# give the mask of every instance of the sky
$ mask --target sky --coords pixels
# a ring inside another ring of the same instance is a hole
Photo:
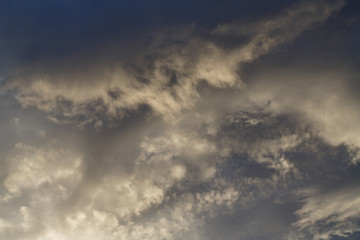
[[[1,0],[0,8],[0,240],[283,240],[354,240],[360,238],[360,47],[360,1],[354,0],[240,0],[176,1],[154,0],[117,1],[77,0]]]

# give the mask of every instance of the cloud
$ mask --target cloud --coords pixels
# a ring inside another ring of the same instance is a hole
[[[334,14],[344,6],[344,1],[306,1],[246,23],[238,20],[223,22],[210,29],[197,25],[169,26],[154,30],[149,41],[134,52],[131,46],[123,42],[101,45],[110,42],[99,35],[97,48],[88,52],[87,45],[71,54],[69,48],[58,58],[28,53],[27,58],[32,60],[7,73],[0,97],[0,110],[4,117],[0,119],[0,160],[4,167],[0,171],[0,239],[88,239],[92,240],[105,239],[198,239],[331,239],[355,235],[359,231],[358,220],[358,163],[359,156],[358,99],[352,91],[354,71],[347,68],[311,69],[301,64],[287,65],[279,52],[292,55],[291,44],[299,46],[304,37],[328,27],[326,20],[339,21]],[[121,56],[121,50],[129,46],[126,56]]]
[[[139,128],[132,119],[131,125],[124,124],[124,128],[130,128],[128,132],[116,128],[88,133],[86,138],[80,138],[83,153],[76,153],[62,148],[61,139],[56,140],[57,144],[38,147],[23,143],[15,144],[13,154],[9,159],[10,165],[4,184],[7,194],[3,195],[2,236],[14,239],[22,239],[26,236],[36,239],[126,239],[187,239],[214,239],[207,230],[210,224],[220,222],[232,215],[242,224],[243,234],[238,230],[229,233],[229,238],[273,236],[273,240],[285,234],[292,227],[278,220],[275,225],[279,227],[279,231],[269,231],[269,216],[258,213],[260,205],[271,206],[269,212],[290,208],[299,215],[306,218],[305,212],[313,210],[306,204],[294,207],[292,201],[298,201],[298,197],[293,197],[297,190],[316,185],[317,168],[333,166],[332,157],[346,166],[351,163],[351,157],[345,154],[348,148],[333,147],[320,138],[298,115],[272,113],[269,104],[250,111],[248,106],[226,114],[213,114],[205,108],[201,110],[204,114],[187,113],[175,124],[158,123],[152,125],[151,130],[138,129],[138,134],[133,128]],[[284,217],[292,219],[293,212],[284,212]],[[259,214],[250,221],[245,220],[255,212]],[[14,209],[14,216],[7,218],[9,213],[7,209]],[[297,158],[296,153],[305,153],[305,159]],[[21,219],[22,226],[17,227],[14,219]],[[321,177],[327,177],[330,173],[320,171]],[[308,229],[303,230],[292,234],[305,234]],[[74,131],[68,127],[62,126],[63,131]],[[220,231],[224,225],[220,225],[213,230]],[[256,227],[265,229],[260,233]],[[309,172],[312,178],[305,178]],[[126,142],[135,149],[130,149]]]
[[[102,174],[98,176],[97,182],[89,181],[90,173],[86,156],[79,157],[73,152],[51,144],[46,147],[35,147],[21,142],[14,146],[13,155],[8,159],[9,169],[3,183],[6,190],[2,196],[2,206],[6,206],[0,214],[7,217],[2,219],[1,236],[14,239],[22,239],[24,235],[39,239],[69,238],[110,239],[129,239],[160,238],[175,239],[179,236],[196,231],[195,226],[201,226],[202,222],[201,215],[212,216],[217,214],[216,210],[224,207],[231,208],[238,198],[238,192],[234,187],[228,186],[221,188],[217,187],[198,192],[190,189],[212,182],[215,169],[215,148],[211,143],[190,131],[180,131],[170,128],[165,132],[157,133],[142,140],[134,167],[126,176],[121,176],[118,171],[114,172],[104,168]],[[126,165],[126,161],[118,163],[122,166]],[[212,155],[213,159],[206,159]],[[104,162],[104,158],[97,161]],[[106,155],[113,154],[109,151]]]
[[[63,201],[67,199],[72,193],[81,180],[81,170],[82,158],[75,153],[65,149],[57,148],[53,145],[48,148],[39,148],[20,142],[14,146],[13,155],[7,159],[8,172],[3,182],[3,188],[5,188],[1,195],[0,204],[3,206],[1,211],[2,223],[1,236],[6,238],[21,239],[23,234],[27,234],[30,236],[35,236],[50,224],[55,224],[59,220],[57,216],[57,207],[61,208]]]
[[[318,194],[317,191],[311,190],[303,193],[306,197],[304,201],[306,203],[295,213],[299,216],[299,220],[294,225],[298,228],[310,232],[314,237],[314,239],[331,239],[332,235],[343,236],[347,236],[347,233],[351,233],[359,230],[358,220],[359,212],[357,211],[359,203],[359,193],[358,188],[354,189],[346,189],[322,194]]]
[[[335,146],[342,144],[346,144],[354,150],[353,161],[355,163],[359,160],[356,153],[360,143],[358,136],[359,129],[356,124],[357,120],[360,116],[356,105],[358,101],[349,88],[351,80],[352,73],[339,70],[335,73],[331,73],[317,72],[309,74],[305,74],[296,69],[281,71],[277,73],[269,73],[258,78],[259,81],[254,80],[248,88],[248,99],[252,102],[263,103],[261,104],[269,103],[270,112],[287,113],[296,113],[313,127],[310,127],[329,143]]]
[[[270,51],[275,47],[289,41],[314,25],[324,22],[332,13],[342,7],[343,1],[338,1],[333,3],[328,2],[320,4],[307,2],[296,6],[269,20],[262,22],[254,27],[255,32],[248,42],[242,46],[237,46],[231,49],[225,49],[205,39],[195,36],[193,28],[186,29],[188,37],[184,40],[177,35],[171,34],[166,38],[166,45],[159,43],[151,45],[134,64],[135,68],[129,68],[126,63],[115,61],[101,63],[102,55],[92,57],[95,61],[91,61],[84,66],[74,63],[74,67],[68,65],[60,71],[53,70],[49,65],[49,70],[25,70],[17,73],[7,84],[7,89],[17,89],[16,97],[23,107],[35,107],[50,114],[54,121],[63,122],[67,119],[80,119],[80,126],[92,123],[100,126],[99,114],[106,119],[122,118],[129,111],[135,111],[142,105],[150,106],[154,113],[163,117],[168,120],[176,119],[175,115],[183,109],[189,109],[194,105],[199,96],[196,88],[200,81],[205,81],[211,86],[219,88],[236,87],[245,86],[240,79],[239,72],[244,64],[252,62]],[[229,25],[220,25],[215,31],[225,34],[237,26]],[[41,69],[47,69],[46,62]]]

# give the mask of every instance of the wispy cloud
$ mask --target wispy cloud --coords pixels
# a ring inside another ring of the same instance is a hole
[[[330,15],[343,6],[344,1],[311,3],[307,2],[299,4],[277,16],[248,27],[254,32],[246,44],[229,49],[225,49],[204,38],[197,37],[194,27],[183,30],[178,34],[187,34],[186,40],[176,33],[167,38],[166,45],[158,43],[145,51],[135,65],[135,72],[127,69],[122,62],[112,61],[105,64],[101,63],[102,56],[93,56],[93,60],[88,64],[91,69],[85,68],[74,62],[75,68],[68,67],[61,71],[45,70],[19,72],[7,85],[9,89],[17,89],[16,97],[23,107],[35,107],[50,114],[53,119],[62,120],[79,118],[83,120],[78,124],[83,125],[90,123],[100,126],[102,121],[97,115],[105,116],[105,119],[122,118],[128,110],[134,111],[144,104],[150,106],[156,115],[160,115],[169,120],[176,119],[175,115],[183,109],[190,109],[199,97],[197,87],[200,81],[206,81],[209,85],[219,88],[243,87],[245,83],[241,81],[241,69],[244,64],[252,62],[276,47],[291,40],[306,30],[325,21]],[[237,24],[224,24],[215,29],[215,34],[232,34],[238,28]],[[42,68],[46,68],[46,62]]]

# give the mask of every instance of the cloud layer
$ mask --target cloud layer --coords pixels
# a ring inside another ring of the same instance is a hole
[[[48,25],[39,21],[47,14],[44,8],[31,4],[30,13],[41,15],[19,17],[18,22],[28,21],[29,30],[2,24],[0,30],[9,35],[0,38],[0,49],[11,39],[17,39],[0,59],[6,63],[0,69],[1,89],[0,156],[0,239],[60,240],[83,239],[97,240],[180,239],[208,240],[215,239],[329,239],[355,239],[360,231],[359,161],[360,157],[359,99],[355,90],[359,88],[357,60],[343,47],[358,35],[357,4],[352,1],[299,1],[288,3],[277,1],[272,8],[262,1],[256,1],[257,6],[268,7],[269,11],[254,10],[252,3],[244,1],[242,7],[255,12],[253,17],[248,15],[226,18],[233,10],[223,7],[224,14],[213,19],[213,9],[221,10],[219,3],[210,2],[208,11],[201,20],[194,18],[190,9],[196,12],[196,4],[184,8],[190,11],[184,18],[164,14],[168,10],[173,12],[173,7],[161,2],[163,7],[152,11],[159,14],[159,20],[146,21],[148,12],[139,8],[133,15],[138,17],[131,25],[121,21],[132,16],[117,17],[116,13],[124,10],[117,4],[100,4],[95,1],[87,3],[88,9],[78,9],[82,1],[64,2],[56,12],[51,4],[47,6],[49,13],[67,12],[70,20],[50,18]],[[5,3],[9,10],[18,13],[24,11],[23,7]],[[336,57],[332,58],[319,42],[331,47]],[[66,38],[60,34],[73,32],[73,37]],[[122,8],[131,10],[134,6],[130,3]],[[58,26],[58,35],[49,25]],[[99,35],[92,33],[89,29],[98,29]],[[237,7],[234,2],[228,1],[229,6]],[[98,22],[90,19],[97,15]],[[342,31],[347,25],[348,33]]]

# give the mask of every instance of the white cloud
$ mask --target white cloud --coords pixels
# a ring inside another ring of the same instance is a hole
[[[21,142],[15,145],[15,149],[16,155],[8,159],[9,167],[8,175],[4,181],[4,185],[10,194],[19,195],[23,189],[36,189],[43,184],[51,184],[59,182],[64,182],[64,184],[69,185],[79,181],[81,177],[79,174],[81,163],[81,158],[72,156],[71,153],[64,149],[56,150],[58,149],[46,149],[33,147]]]
[[[82,158],[77,153],[64,149],[60,148],[56,145],[51,145],[47,147],[35,147],[19,141],[15,146],[12,154],[7,160],[8,171],[3,183],[5,190],[1,193],[0,204],[2,207],[0,211],[1,226],[0,236],[15,239],[23,239],[22,234],[35,236],[45,228],[50,225],[56,225],[59,220],[59,209],[64,202],[69,198],[81,180],[81,170]]]

